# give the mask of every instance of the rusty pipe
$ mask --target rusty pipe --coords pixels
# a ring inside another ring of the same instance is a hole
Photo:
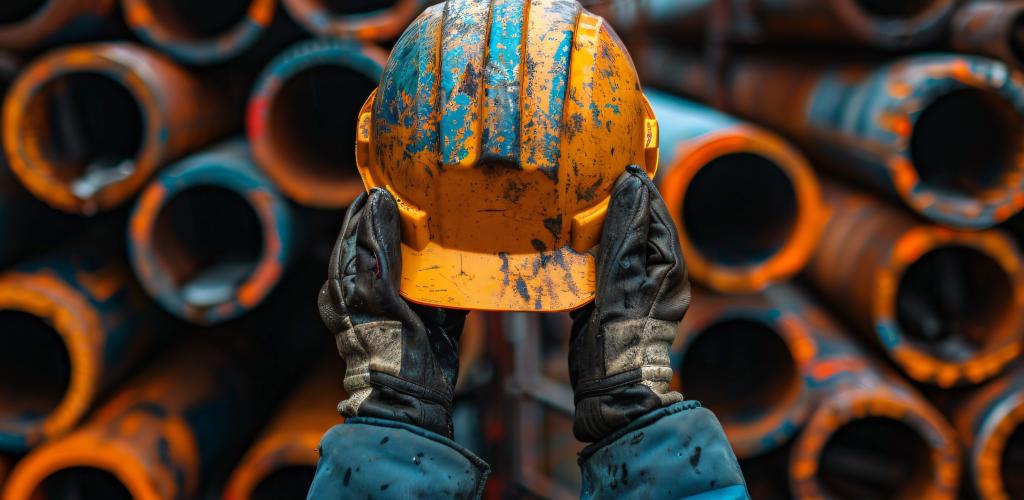
[[[783,139],[769,131],[733,118],[696,103],[654,90],[647,90],[646,94],[659,120],[661,159],[656,182],[675,220],[691,278],[716,290],[727,292],[754,292],[772,283],[785,280],[799,272],[810,258],[825,221],[817,177],[804,157]]]
[[[351,41],[321,39],[301,42],[276,57],[264,70],[258,79],[248,105],[247,132],[256,161],[288,197],[302,204],[320,208],[341,208],[346,206],[364,189],[355,164],[356,119],[363,102],[377,85],[388,54],[378,47]]]
[[[308,31],[316,36],[373,41],[386,41],[396,39],[419,13],[434,0],[281,0],[292,17]]]
[[[956,0],[784,0],[772,1],[738,0],[729,2],[729,23],[726,27],[726,40],[746,43],[820,41],[867,46],[890,50],[903,50],[925,46],[938,40],[943,34],[957,4]],[[679,39],[693,39],[705,36],[716,0],[614,0],[594,9],[609,19],[616,29],[628,34],[644,31],[652,31]]]
[[[215,64],[234,58],[257,44],[283,12],[279,12],[277,0],[221,0],[214,2],[195,0],[121,0],[126,22],[139,39],[162,50],[176,59],[191,64]]]
[[[275,388],[294,367],[295,358],[288,355],[290,337],[279,335],[273,343],[281,352],[229,331],[207,332],[180,344],[122,387],[82,426],[67,436],[36,449],[17,464],[3,492],[4,500],[32,498],[104,498],[175,499],[194,498],[202,480],[225,465],[224,461],[250,437],[258,422],[258,416],[274,398]]]
[[[266,500],[304,497],[312,481],[318,458],[317,451],[320,439],[329,428],[343,421],[336,409],[337,402],[345,398],[340,382],[344,375],[343,365],[335,358],[318,366],[279,409],[259,438],[255,441],[239,464],[235,468],[225,487],[223,495],[224,500]]]
[[[727,66],[719,88],[729,111],[784,132],[798,142],[822,168],[903,201],[912,210],[937,223],[968,229],[984,229],[1000,223],[1024,207],[1024,110],[1024,76],[1000,62],[979,57],[942,54],[908,56],[882,66],[841,64],[824,66],[793,60],[738,56]],[[714,94],[703,60],[663,46],[652,46],[638,51],[641,72],[648,83],[710,100]]]
[[[28,50],[47,43],[77,39],[101,31],[114,10],[116,5],[116,0],[8,0],[0,3],[0,48],[16,50]]]
[[[163,55],[130,42],[75,45],[54,51],[34,61],[15,81],[6,99],[3,116],[3,136],[6,155],[14,172],[29,191],[52,206],[68,212],[88,214],[115,208],[133,196],[159,167],[218,138],[230,129],[233,118],[223,84],[217,87],[205,83]]]
[[[279,282],[300,246],[292,210],[274,186],[255,166],[250,157],[245,140],[234,139],[194,154],[169,167],[144,189],[129,220],[128,247],[135,274],[145,289],[164,309],[178,317],[197,324],[212,325],[235,318],[261,305]]]
[[[969,2],[959,7],[952,20],[950,31],[950,44],[955,51],[986,56],[1001,60],[1019,69],[1024,67],[1024,2],[983,0]]]
[[[813,258],[806,269],[806,278],[823,296],[913,380],[945,387],[979,383],[994,376],[1020,354],[1024,323],[1024,275],[1020,253],[1010,238],[998,230],[974,232],[957,231],[924,223],[868,195],[830,184],[823,191],[832,215]]]
[[[158,336],[148,321],[146,299],[133,287],[127,266],[101,257],[99,252],[83,246],[49,259],[27,264],[0,275],[0,336],[5,346],[0,354],[0,451],[23,452],[42,443],[59,437],[73,429],[102,396],[119,382],[154,343]]]
[[[966,468],[969,481],[969,488],[978,498],[991,499],[1003,499],[1020,498],[1024,493],[1024,480],[1020,473],[1024,464],[1024,369],[1017,368],[1006,375],[989,383],[972,394],[956,412],[955,421],[966,450]]]

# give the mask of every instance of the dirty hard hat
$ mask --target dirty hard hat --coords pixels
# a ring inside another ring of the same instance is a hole
[[[384,187],[396,197],[401,215],[403,248],[400,292],[412,302],[454,308],[509,311],[559,311],[579,307],[593,298],[595,283],[594,260],[589,252],[598,242],[612,187],[629,164],[639,165],[653,177],[658,162],[658,125],[644,95],[628,52],[606,21],[584,10],[575,0],[450,0],[426,10],[406,31],[393,50],[379,86],[360,111],[356,159],[366,188]]]

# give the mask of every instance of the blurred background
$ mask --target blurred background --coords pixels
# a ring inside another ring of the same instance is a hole
[[[717,412],[743,466],[753,498],[1024,498],[1024,273],[1020,247],[1024,232],[1024,0],[607,0],[583,2],[615,27],[633,56],[660,124],[661,160],[657,182],[678,224],[695,296],[672,351],[676,388]],[[344,369],[314,304],[345,206],[363,189],[353,159],[356,115],[378,80],[392,43],[430,0],[3,0],[0,4],[0,81],[4,90],[0,194],[0,497],[4,499],[303,499],[314,471],[318,438],[336,422]],[[575,498],[579,485],[567,364],[569,315],[493,314],[472,313],[462,340],[455,412],[456,439],[492,464],[486,498]]]

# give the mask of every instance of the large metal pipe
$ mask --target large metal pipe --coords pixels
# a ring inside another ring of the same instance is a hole
[[[960,486],[961,452],[955,431],[944,418],[923,396],[868,357],[824,310],[796,289],[780,287],[769,291],[774,302],[793,304],[794,316],[804,320],[814,334],[813,353],[803,374],[804,382],[816,395],[815,408],[790,450],[790,490],[797,499],[832,498],[956,498]]]
[[[255,45],[264,36],[276,19],[285,13],[279,12],[277,0],[218,0],[214,2],[199,0],[121,0],[126,21],[134,33],[143,41],[155,46],[179,60],[191,64],[213,64],[232,59]]]
[[[1008,499],[1024,497],[1024,477],[1021,473],[1024,468],[1024,369],[1019,368],[975,392],[959,409],[955,421],[967,451],[967,468],[970,489],[979,499]]]
[[[18,50],[32,49],[39,45],[52,42],[78,39],[102,31],[114,9],[118,0],[6,0],[0,3],[0,48]]]
[[[352,38],[371,41],[384,41],[396,39],[419,13],[434,0],[281,0],[291,15],[307,30],[315,35],[347,39]]]
[[[281,407],[261,435],[254,443],[234,470],[224,489],[223,500],[273,500],[291,498],[304,498],[312,481],[318,460],[317,449],[321,438],[326,431],[344,420],[337,413],[336,404],[345,397],[340,382],[345,374],[343,366],[336,358],[316,368]]]
[[[728,8],[728,23],[724,27],[727,40],[743,42],[767,42],[822,41],[861,45],[887,49],[908,49],[923,46],[936,41],[942,36],[957,4],[956,0],[776,0],[772,1],[734,0],[720,3],[716,0],[614,0],[604,5],[598,4],[594,10],[609,18],[616,29],[628,34],[653,31],[679,39],[698,39],[706,34],[716,9]]]
[[[934,221],[959,228],[980,229],[996,225],[1024,208],[1024,111],[1024,76],[1000,62],[974,56],[938,54],[909,56],[878,67],[843,64],[820,66],[794,60],[738,56],[727,65],[719,87],[713,88],[704,60],[661,46],[651,46],[636,53],[641,72],[649,84],[708,99],[719,96],[731,112],[782,131],[798,141],[821,167],[902,200],[912,210]]]
[[[241,336],[234,332],[205,332],[172,350],[122,387],[82,426],[67,436],[36,449],[17,464],[3,492],[4,500],[20,500],[29,498],[181,499],[196,497],[198,487],[204,479],[226,465],[225,461],[250,439],[265,408],[274,400],[276,389],[293,374],[296,362],[293,336],[277,335],[270,342],[256,342],[248,335]]]
[[[1021,353],[1024,323],[1024,270],[1021,266],[1022,257],[1012,241],[1000,231],[960,232],[925,223],[868,195],[834,185],[824,185],[825,200],[832,214],[814,257],[806,269],[806,278],[831,304],[890,357],[911,379],[944,387],[974,384],[993,377]]]
[[[247,131],[254,157],[261,167],[290,198],[305,205],[322,208],[341,208],[346,206],[364,189],[355,164],[355,127],[362,104],[376,86],[387,58],[387,53],[378,47],[351,41],[320,39],[301,42],[279,55],[266,67],[256,83],[248,106]]]
[[[143,190],[129,221],[128,246],[134,271],[145,289],[163,308],[178,317],[197,324],[210,325],[233,319],[259,306],[277,285],[299,247],[292,210],[274,186],[253,164],[244,140],[235,139],[190,156],[171,166]]]
[[[76,45],[54,51],[34,61],[15,81],[6,99],[3,115],[3,136],[6,155],[14,172],[31,193],[53,206],[68,212],[89,214],[117,207],[135,194],[154,171],[166,163],[214,140],[228,131],[232,124],[233,117],[223,81],[216,87],[203,82],[165,56],[135,44],[120,42]]]
[[[99,399],[118,384],[158,337],[146,318],[146,302],[140,291],[133,288],[127,266],[98,256],[99,252],[83,246],[51,259],[28,264],[0,275],[0,341],[5,346],[0,351],[0,451],[23,452],[62,435],[74,428]]]
[[[1024,67],[1024,2],[1012,0],[1003,1],[985,0],[974,0],[961,6],[953,17],[950,32],[950,44],[956,51],[982,55],[999,59],[1019,69]]]
[[[717,290],[728,292],[753,292],[799,273],[810,257],[825,221],[817,177],[803,156],[783,139],[769,131],[718,112],[702,105],[654,90],[646,90],[647,96],[659,121],[661,160],[656,182],[675,220],[690,275],[693,279]]]

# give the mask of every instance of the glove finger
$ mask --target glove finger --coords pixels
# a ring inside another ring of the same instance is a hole
[[[322,320],[327,328],[333,333],[339,332],[350,325],[340,282],[344,269],[349,267],[355,256],[354,245],[354,234],[367,200],[367,193],[362,193],[355,199],[346,212],[342,226],[328,262],[328,276],[318,295],[318,306]]]
[[[668,321],[680,321],[688,308],[690,300],[690,285],[688,280],[686,267],[675,224],[664,201],[651,180],[645,176],[643,180],[648,187],[650,195],[650,221],[647,244],[646,273],[650,285],[656,287],[651,310],[649,314],[651,318]]]
[[[645,315],[649,309],[650,298],[644,297],[647,278],[646,273],[647,245],[650,217],[650,193],[640,176],[647,177],[643,172],[628,171],[621,176],[613,190],[611,202],[606,216],[597,263],[597,289],[595,301],[596,316],[591,319],[602,324],[620,319],[627,319]]]

